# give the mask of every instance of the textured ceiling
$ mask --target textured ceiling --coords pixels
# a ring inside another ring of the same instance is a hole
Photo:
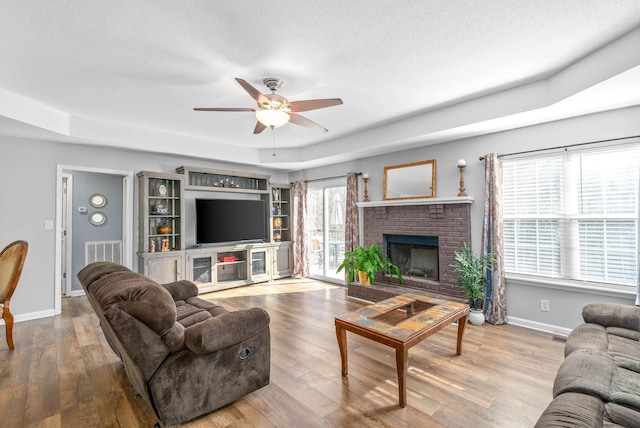
[[[60,0],[40,1],[4,0],[0,17],[4,37],[0,38],[0,134],[134,148],[290,169],[314,166],[415,146],[602,110],[640,104],[640,0],[490,0],[334,1],[167,1],[149,0],[96,2]],[[282,77],[285,85],[277,92],[291,100],[342,97],[344,105],[302,113],[330,130],[323,134],[291,124],[275,130],[277,156],[272,156],[273,135],[270,130],[254,136],[255,117],[249,112],[194,112],[192,107],[255,107],[255,103],[233,78],[242,77],[264,92],[263,77]]]

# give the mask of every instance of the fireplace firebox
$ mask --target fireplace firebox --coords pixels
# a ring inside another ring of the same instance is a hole
[[[387,235],[384,235],[386,246],[387,258],[399,268],[404,278],[423,279],[439,282],[439,258],[438,237],[432,236]]]

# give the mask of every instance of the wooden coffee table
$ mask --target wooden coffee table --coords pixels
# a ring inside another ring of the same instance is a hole
[[[462,339],[470,307],[466,304],[409,293],[396,296],[362,308],[356,311],[346,313],[335,318],[336,333],[341,356],[342,368],[342,376],[346,376],[348,372],[346,330],[396,349],[396,359],[399,393],[399,401],[400,407],[406,407],[406,380],[408,365],[408,349],[455,321],[458,321],[456,354],[461,355]]]

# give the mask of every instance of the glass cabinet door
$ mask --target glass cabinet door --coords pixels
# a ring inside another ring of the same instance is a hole
[[[209,255],[205,257],[199,257],[193,259],[193,270],[192,274],[193,282],[200,283],[208,283],[212,282],[212,259]]]
[[[252,251],[251,256],[251,272],[252,276],[261,275],[267,274],[267,267],[266,250],[262,250],[260,251]]]

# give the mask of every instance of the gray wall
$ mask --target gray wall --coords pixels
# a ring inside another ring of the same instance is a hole
[[[72,291],[83,289],[77,279],[77,274],[85,265],[85,243],[93,241],[111,241],[122,240],[123,226],[123,181],[121,176],[107,174],[75,171],[73,175],[73,195],[72,220]],[[95,208],[90,205],[89,198],[96,193],[104,195],[108,203],[102,208]],[[107,221],[101,225],[93,225],[89,220],[89,215],[98,211],[106,215]],[[86,208],[86,212],[78,212],[80,207]]]

